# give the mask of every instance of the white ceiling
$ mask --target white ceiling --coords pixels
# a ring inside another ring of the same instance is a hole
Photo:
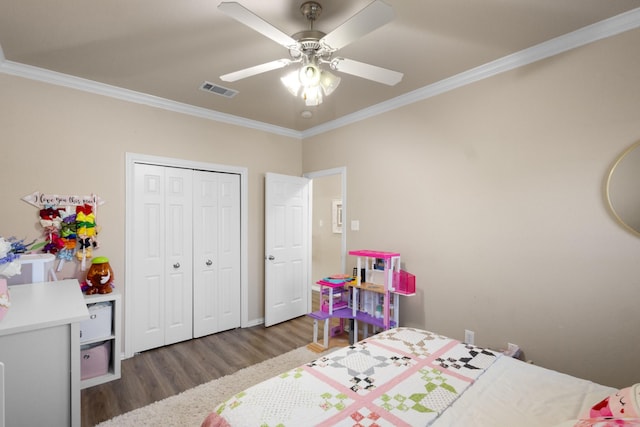
[[[385,0],[395,10],[395,20],[339,50],[341,56],[403,72],[403,81],[392,87],[344,74],[337,90],[318,107],[306,107],[303,101],[290,95],[278,80],[291,68],[276,70],[232,83],[221,82],[219,75],[289,56],[283,47],[216,10],[220,0],[59,0],[52,2],[37,0],[0,0],[0,71],[26,75],[25,66],[62,73],[179,103],[255,121],[301,133],[355,115],[370,107],[386,105],[453,76],[612,17],[628,28],[640,27],[640,0]],[[299,9],[304,0],[240,0],[241,4],[284,32],[291,35],[308,27]],[[368,4],[371,0],[318,0],[324,9],[314,28],[328,33]],[[198,89],[205,80],[240,92],[233,98],[226,98]],[[300,117],[303,110],[310,110],[314,115],[308,119]],[[605,21],[590,36],[607,27]]]

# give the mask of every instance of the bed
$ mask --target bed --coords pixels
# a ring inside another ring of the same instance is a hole
[[[412,328],[400,327],[385,331],[347,347],[341,348],[304,365],[246,389],[220,404],[202,423],[203,427],[234,426],[406,426],[498,427],[503,426],[533,427],[548,426],[575,426],[591,407],[617,390],[523,362],[494,351],[473,346],[428,331]],[[628,425],[640,426],[637,419],[614,424],[603,424],[611,421],[581,421],[583,426]]]

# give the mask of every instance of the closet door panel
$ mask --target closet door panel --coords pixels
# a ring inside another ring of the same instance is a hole
[[[197,230],[194,234],[194,338],[240,326],[240,291],[239,261],[240,253],[239,214],[239,175],[196,171],[194,177],[194,226]],[[227,218],[235,211],[236,219],[230,222]],[[237,219],[237,230],[234,224]],[[234,260],[229,260],[230,255]]]
[[[240,175],[224,174],[221,178],[219,206],[220,217],[219,228],[219,263],[220,299],[223,303],[219,307],[219,331],[240,327],[240,304],[241,298],[240,289]]]
[[[136,352],[164,345],[164,329],[165,319],[164,314],[165,296],[164,289],[165,285],[164,264],[165,250],[164,241],[165,231],[164,192],[165,184],[163,168],[156,166],[140,164],[136,164],[134,170],[135,187],[134,216],[134,225],[131,231],[135,243],[134,252],[134,283],[128,284],[127,289],[131,289],[134,294],[134,303],[135,325],[134,338],[136,345]]]
[[[165,168],[166,176],[165,205],[166,217],[165,226],[166,230],[165,241],[165,276],[167,280],[165,287],[165,345],[189,339],[193,337],[192,303],[193,261],[192,240],[193,229],[192,224],[192,171],[178,168]]]
[[[219,287],[218,278],[218,200],[219,196],[218,192],[220,173],[196,171],[194,175],[194,226],[196,231],[194,235],[194,337],[201,337],[218,331],[218,306],[220,302],[218,291]]]

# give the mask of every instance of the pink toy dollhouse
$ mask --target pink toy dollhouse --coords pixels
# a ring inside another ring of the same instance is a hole
[[[349,255],[357,257],[354,276],[338,275],[329,277],[316,282],[320,287],[320,309],[308,314],[314,321],[313,343],[309,347],[320,351],[329,347],[329,334],[333,337],[344,333],[344,319],[353,320],[353,334],[349,341],[358,341],[358,322],[362,323],[366,338],[369,324],[375,328],[387,330],[399,325],[400,295],[415,295],[415,276],[400,269],[400,253],[365,250],[349,251]],[[324,321],[324,334],[322,344],[318,342],[318,321]],[[330,328],[330,320],[335,318],[340,319],[340,325]]]

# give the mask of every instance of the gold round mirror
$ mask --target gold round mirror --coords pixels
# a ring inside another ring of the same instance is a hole
[[[636,234],[640,236],[640,140],[626,150],[615,163],[612,168],[607,181],[606,190],[606,195],[611,209],[616,218],[627,228]]]

